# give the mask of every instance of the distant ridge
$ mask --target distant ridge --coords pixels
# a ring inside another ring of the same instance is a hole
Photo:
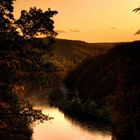
[[[71,61],[78,62],[88,57],[96,56],[102,54],[106,52],[117,44],[119,43],[88,43],[84,41],[76,40],[59,39],[56,39],[55,48],[55,52],[54,50],[55,55],[56,55],[69,60]]]
[[[98,56],[106,53],[107,52],[119,43],[88,43],[84,41],[78,40],[74,40],[60,39],[56,39],[55,41],[53,53],[53,57],[50,58],[52,59],[48,59],[48,56],[43,56],[43,58],[46,62],[50,61],[54,64],[56,65],[59,70],[64,72],[65,73],[74,67],[85,59]],[[39,38],[39,39],[44,45],[48,43],[47,42],[45,38]]]

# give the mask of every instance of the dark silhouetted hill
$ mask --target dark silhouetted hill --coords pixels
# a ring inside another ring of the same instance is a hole
[[[75,89],[78,93],[79,97],[83,103],[87,102],[96,102],[96,104],[103,105],[109,113],[113,126],[113,135],[119,140],[132,139],[136,139],[134,140],[140,139],[139,134],[140,128],[138,124],[140,123],[140,84],[140,41],[129,43],[123,43],[113,48],[106,53],[101,56],[91,58],[84,61],[76,68],[74,70],[70,71],[68,75],[65,80],[66,85],[70,89]],[[77,95],[72,95],[75,96]]]

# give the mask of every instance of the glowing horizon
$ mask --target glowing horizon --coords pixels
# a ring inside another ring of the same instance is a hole
[[[140,28],[139,20],[140,22],[140,14],[132,12],[132,10],[140,5],[139,1],[137,0],[124,0],[89,0],[70,0],[72,1],[64,0],[17,0],[15,3],[15,17],[18,18],[22,9],[28,10],[30,6],[31,7],[35,6],[44,10],[48,10],[46,9],[50,8],[53,10],[57,10],[58,14],[54,17],[55,25],[55,30],[59,33],[58,38],[77,40],[82,40],[88,42],[123,42],[136,40],[140,39],[140,36],[134,36],[135,32]]]

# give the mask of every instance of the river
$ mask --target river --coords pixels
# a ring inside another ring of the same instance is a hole
[[[52,117],[55,118],[49,121],[45,121],[44,123],[40,123],[34,126],[34,131],[32,139],[35,140],[111,140],[111,136],[112,135],[108,134],[95,130],[89,130],[85,127],[80,125],[69,119],[60,111],[56,108],[51,108],[47,106],[42,106],[37,108],[41,108],[44,114],[50,114],[48,115]]]

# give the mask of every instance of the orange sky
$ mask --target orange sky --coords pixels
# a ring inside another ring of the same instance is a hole
[[[51,8],[53,10],[57,10],[59,13],[55,16],[54,21],[55,19],[55,30],[59,32],[58,38],[61,38],[77,40],[81,40],[89,42],[112,42],[129,41],[136,40],[140,39],[140,36],[134,36],[134,34],[139,28],[140,30],[140,14],[132,12],[133,9],[139,6],[140,6],[140,1],[138,0],[17,0],[15,3],[15,13],[16,17],[18,17],[21,9],[29,9],[29,7],[34,6],[35,6],[42,9],[47,10],[47,8]]]

